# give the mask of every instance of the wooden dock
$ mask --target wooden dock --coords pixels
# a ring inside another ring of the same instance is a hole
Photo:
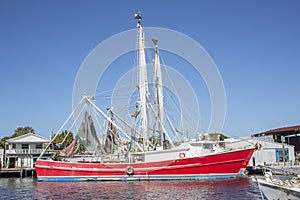
[[[19,177],[34,176],[35,174],[35,169],[33,168],[1,168],[0,171],[0,176],[3,177]]]

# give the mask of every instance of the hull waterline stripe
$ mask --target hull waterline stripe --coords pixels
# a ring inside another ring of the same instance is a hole
[[[48,176],[38,177],[38,181],[62,181],[60,182],[67,181],[65,182],[72,181],[85,181],[89,180],[94,181],[101,181],[99,180],[107,181],[121,181],[119,180],[126,181],[133,181],[154,180],[183,180],[181,179],[187,180],[208,179],[219,179],[234,178],[238,176],[238,174],[237,173],[234,173],[230,174],[215,174],[187,175],[162,175],[156,176],[158,175],[144,176],[77,176],[73,177],[65,176]]]

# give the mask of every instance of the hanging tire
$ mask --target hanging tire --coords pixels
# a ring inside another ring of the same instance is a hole
[[[126,173],[130,176],[134,174],[134,168],[132,166],[128,166],[126,169]]]

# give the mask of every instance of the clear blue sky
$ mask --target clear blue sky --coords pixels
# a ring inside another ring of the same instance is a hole
[[[76,73],[84,59],[92,49],[102,41],[115,34],[135,27],[135,21],[132,14],[141,9],[145,26],[170,28],[186,34],[202,45],[214,60],[223,78],[227,97],[227,110],[224,133],[235,136],[245,136],[270,129],[284,126],[300,124],[300,20],[300,2],[296,0],[286,1],[269,0],[259,1],[223,1],[213,0],[201,1],[197,0],[191,1],[137,1],[115,0],[105,1],[54,0],[32,1],[0,0],[0,89],[1,93],[0,104],[0,138],[11,135],[16,128],[23,126],[32,126],[38,134],[48,136],[52,130],[57,131],[60,126],[72,110],[72,91]]]

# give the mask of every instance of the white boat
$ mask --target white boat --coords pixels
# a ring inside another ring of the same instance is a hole
[[[297,177],[293,177],[292,179],[288,180],[282,180],[273,178],[272,173],[270,172],[266,172],[264,177],[253,177],[252,180],[257,183],[260,190],[262,194],[262,198],[264,198],[270,200],[296,200],[300,199],[300,179]]]

